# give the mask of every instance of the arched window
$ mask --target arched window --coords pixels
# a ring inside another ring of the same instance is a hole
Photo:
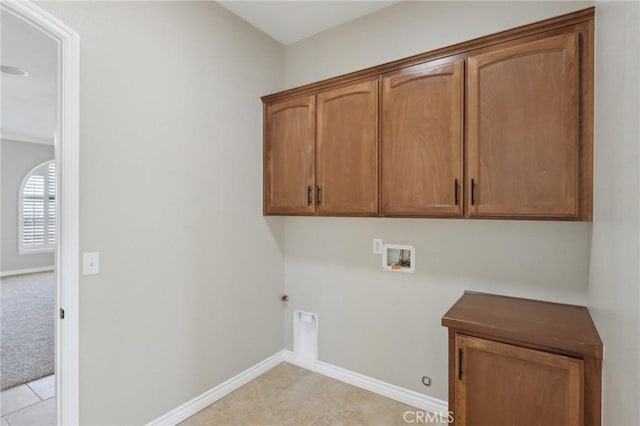
[[[19,252],[24,253],[53,251],[56,246],[56,177],[55,162],[52,160],[41,163],[30,171],[23,179],[19,190],[18,217],[18,236]]]

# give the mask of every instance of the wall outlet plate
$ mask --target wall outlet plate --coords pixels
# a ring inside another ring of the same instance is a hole
[[[373,239],[373,253],[376,254],[382,254],[383,246],[383,240],[381,239],[380,239],[377,238]]]

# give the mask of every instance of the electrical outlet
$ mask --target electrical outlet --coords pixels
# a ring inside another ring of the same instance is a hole
[[[373,239],[373,253],[376,254],[382,254],[383,248],[383,240],[381,239]]]

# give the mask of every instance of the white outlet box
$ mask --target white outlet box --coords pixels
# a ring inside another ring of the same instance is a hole
[[[373,239],[373,253],[376,254],[382,254],[383,248],[383,240],[381,239]]]
[[[414,273],[416,260],[415,249],[413,246],[408,245],[388,244],[384,244],[383,248],[382,265],[384,270],[395,272]]]

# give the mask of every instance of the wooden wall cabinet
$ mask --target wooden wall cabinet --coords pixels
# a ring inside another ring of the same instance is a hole
[[[599,426],[601,421],[601,383],[602,343],[586,307],[545,302],[479,293],[466,292],[442,318],[442,325],[449,327],[449,405],[456,426],[471,425],[528,425]]]
[[[434,61],[409,67],[383,75],[382,108],[382,125],[383,133],[381,142],[382,162],[381,190],[382,194],[382,214],[386,216],[461,216],[463,212],[463,121],[464,61]]]
[[[264,180],[264,214],[305,215],[354,215],[359,216],[378,215],[378,77],[375,77],[325,90],[313,95],[271,103],[265,107]]]
[[[265,214],[351,216],[504,218],[515,219],[592,220],[594,9],[590,8],[489,36],[263,97],[265,108]]]
[[[286,100],[268,105],[265,109],[264,182],[264,214],[284,214],[289,215],[314,213],[315,209],[313,198],[314,176],[315,94]]]
[[[378,210],[378,77],[321,92],[317,99],[317,139],[316,146],[317,194],[317,211],[319,215],[376,215]]]
[[[580,149],[578,116],[579,66],[576,33],[572,32],[543,38],[495,46],[484,52],[468,57],[468,114],[467,118],[468,144],[468,174],[471,187],[469,200],[470,216],[578,217],[579,211],[579,159]]]

